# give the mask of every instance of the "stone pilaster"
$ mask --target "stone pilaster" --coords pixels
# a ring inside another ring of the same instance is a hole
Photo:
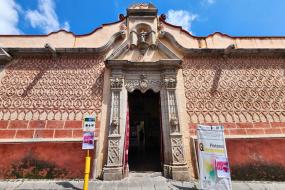
[[[115,76],[117,77],[113,77],[110,79],[111,97],[111,111],[109,128],[108,141],[108,151],[107,162],[104,168],[103,175],[104,180],[119,180],[123,178],[123,174],[122,157],[120,147],[121,149],[120,143],[121,139],[120,124],[120,101],[121,93],[123,85],[123,78],[121,77]]]
[[[176,94],[175,93],[177,81],[176,80],[176,76],[171,75],[169,76],[164,76],[163,78],[163,82],[166,92],[167,102],[166,100],[168,112],[167,118],[169,122],[168,125],[170,127],[169,132],[170,130],[170,141],[171,161],[169,164],[165,164],[164,167],[164,175],[173,179],[183,181],[189,180],[190,178],[189,172],[185,158],[182,139],[182,135],[180,131],[180,126],[177,108],[176,98]]]

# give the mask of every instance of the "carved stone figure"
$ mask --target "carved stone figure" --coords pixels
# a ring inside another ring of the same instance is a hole
[[[143,91],[147,89],[148,87],[148,80],[147,80],[145,75],[143,73],[140,78],[141,78],[140,83],[140,89],[144,90]]]
[[[142,43],[146,43],[146,38],[148,37],[149,33],[150,32],[146,32],[143,30],[138,34],[139,38],[139,42]]]
[[[178,120],[176,116],[172,116],[170,119],[170,123],[172,130],[172,132],[180,132],[178,131],[178,127],[179,123]]]
[[[156,42],[156,37],[155,33],[149,25],[145,24],[138,24],[130,33],[131,49],[135,49],[137,47],[142,55],[144,55],[149,48],[155,49],[154,48],[156,47],[155,40]]]

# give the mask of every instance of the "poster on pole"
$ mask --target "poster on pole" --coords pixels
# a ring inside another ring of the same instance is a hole
[[[85,150],[90,149],[94,149],[94,132],[85,131],[83,132],[83,136],[82,149]]]
[[[227,152],[224,135],[224,130],[223,126],[214,126],[198,125],[197,129],[198,141],[198,147],[199,167],[200,183],[201,189],[212,190],[231,190],[232,188],[230,173],[229,163],[228,161]]]

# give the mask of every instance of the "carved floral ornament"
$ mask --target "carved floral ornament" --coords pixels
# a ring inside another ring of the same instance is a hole
[[[163,83],[166,88],[176,88],[177,81],[175,77],[164,77],[163,79]]]
[[[151,89],[156,92],[159,92],[162,86],[163,86],[168,89],[175,89],[176,87],[177,81],[175,77],[174,76],[168,77],[162,77],[162,79],[153,79],[147,78],[147,76],[143,74],[141,76],[140,74],[140,79],[126,79],[125,84],[127,91],[132,92],[137,89],[144,93],[145,92],[149,89]]]
[[[153,91],[158,92],[160,90],[161,86],[161,81],[156,79],[147,79],[147,76],[145,74],[141,74],[143,75],[140,75],[140,79],[138,79],[126,80],[126,82],[125,86],[127,90],[127,91],[132,92],[137,89],[141,91],[143,93],[147,91],[148,89],[152,89]]]
[[[110,79],[110,84],[111,88],[115,89],[118,88],[122,88],[123,84],[123,78],[121,77],[115,77]]]

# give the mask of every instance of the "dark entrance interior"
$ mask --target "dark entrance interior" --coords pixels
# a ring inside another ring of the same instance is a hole
[[[160,171],[161,169],[162,154],[161,153],[161,136],[160,113],[160,98],[159,93],[155,93],[151,90],[146,91],[148,92],[142,93],[136,89],[134,92],[128,94],[130,131],[129,138],[129,159],[128,159],[130,171]]]

